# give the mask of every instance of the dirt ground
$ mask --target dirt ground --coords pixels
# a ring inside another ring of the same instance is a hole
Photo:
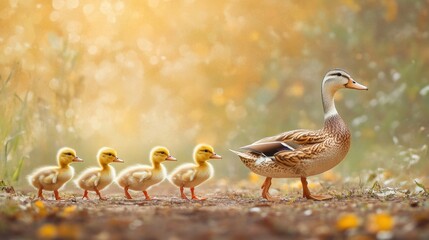
[[[429,239],[429,198],[426,193],[412,194],[406,191],[393,191],[389,194],[381,194],[357,189],[341,190],[330,189],[329,192],[335,196],[332,200],[320,202],[303,199],[298,191],[293,191],[286,195],[282,192],[276,192],[285,198],[277,202],[269,202],[261,198],[257,187],[216,186],[210,185],[198,190],[197,194],[208,198],[204,201],[189,201],[178,198],[178,190],[174,188],[167,188],[152,194],[153,200],[149,201],[144,200],[142,194],[133,192],[134,200],[126,200],[117,190],[113,193],[105,192],[109,200],[101,201],[93,194],[91,200],[82,200],[80,194],[72,192],[61,192],[61,196],[66,200],[54,201],[51,192],[44,195],[49,200],[41,201],[34,199],[35,192],[0,193],[0,239],[172,239],[299,239]]]

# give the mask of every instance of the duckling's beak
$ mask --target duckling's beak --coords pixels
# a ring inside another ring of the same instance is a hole
[[[83,162],[83,159],[82,159],[77,156],[73,159],[73,162]]]
[[[164,160],[171,161],[176,161],[178,160],[174,157],[170,155],[171,156],[169,156]]]
[[[222,156],[219,155],[215,153],[213,153],[213,155],[209,158],[212,159],[222,159]]]
[[[117,158],[112,162],[115,162],[124,163],[124,160],[120,159],[121,158]]]
[[[368,90],[368,87],[365,86],[357,82],[351,78],[347,81],[349,82],[344,86],[347,88],[359,90]]]

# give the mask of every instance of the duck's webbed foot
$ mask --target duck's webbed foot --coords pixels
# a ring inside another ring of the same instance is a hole
[[[189,200],[185,194],[184,193],[184,187],[180,187],[181,198],[187,200]]]
[[[128,191],[129,187],[127,186],[125,187],[124,188],[124,193],[126,198],[128,199],[132,199],[132,197]]]
[[[301,177],[301,179],[303,190],[303,197],[309,199],[318,201],[322,201],[332,199],[333,197],[329,195],[312,195],[309,190],[308,187],[308,183],[306,179],[306,177]]]
[[[199,200],[203,201],[207,199],[208,198],[199,198],[195,195],[194,188],[195,187],[191,187],[190,189],[191,191],[192,199],[195,200]]]
[[[271,185],[271,177],[267,177],[264,182],[262,186],[261,185],[262,193],[262,197],[268,200],[269,201],[279,201],[280,199],[281,198],[273,197],[269,194],[269,189]]]

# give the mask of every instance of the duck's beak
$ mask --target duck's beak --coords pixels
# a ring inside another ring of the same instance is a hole
[[[365,86],[357,82],[351,78],[347,81],[349,82],[344,86],[347,88],[359,90],[368,90],[368,87]]]
[[[171,161],[176,161],[178,160],[174,157],[170,155],[171,156],[169,156],[164,160]]]
[[[115,162],[124,163],[124,160],[120,159],[121,158],[117,158],[112,162]]]
[[[73,162],[83,162],[83,159],[82,159],[77,156],[73,159]]]
[[[219,155],[215,153],[213,153],[213,155],[209,158],[212,159],[222,159],[222,156]]]

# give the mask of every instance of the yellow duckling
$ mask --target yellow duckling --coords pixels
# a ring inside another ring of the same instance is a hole
[[[129,194],[128,189],[139,191],[143,191],[143,192],[147,201],[151,199],[147,192],[147,189],[162,182],[166,178],[167,172],[165,168],[161,163],[165,161],[176,161],[176,158],[171,156],[168,149],[164,147],[159,146],[153,148],[150,153],[150,158],[153,166],[143,165],[138,165],[129,167],[123,170],[119,175],[117,179],[117,184],[124,188],[125,197],[128,199],[132,199],[131,195]]]
[[[100,167],[94,167],[86,169],[83,173],[82,172],[75,182],[77,186],[83,189],[84,193],[83,198],[89,199],[88,195],[88,191],[95,191],[101,201],[107,199],[101,196],[100,191],[110,185],[113,181],[115,177],[116,173],[114,168],[108,165],[113,162],[118,162],[123,163],[124,161],[118,158],[116,150],[106,147],[102,147],[98,152],[97,157]]]
[[[29,184],[38,189],[38,197],[43,200],[44,198],[42,192],[44,190],[53,191],[55,196],[55,200],[61,200],[58,190],[66,184],[74,175],[74,168],[68,165],[73,162],[83,162],[83,160],[77,156],[75,150],[67,147],[59,149],[57,154],[57,158],[58,166],[52,166],[44,167],[37,169],[32,173],[28,177]]]
[[[205,144],[198,144],[194,149],[193,156],[195,164],[190,163],[184,164],[176,168],[171,174],[168,178],[171,183],[179,187],[180,187],[181,197],[183,199],[188,199],[184,193],[184,188],[190,188],[192,199],[199,200],[196,196],[194,192],[194,188],[212,177],[214,173],[213,166],[206,160],[213,159],[221,159],[222,157],[216,154],[212,146]]]

